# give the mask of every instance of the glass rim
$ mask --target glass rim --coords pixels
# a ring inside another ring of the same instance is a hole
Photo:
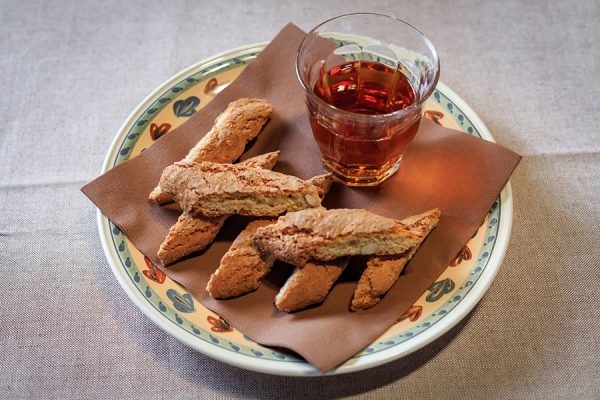
[[[412,112],[419,107],[431,96],[437,85],[440,73],[440,63],[438,53],[430,39],[414,26],[407,22],[385,14],[357,12],[345,14],[330,18],[322,22],[310,30],[302,40],[297,50],[295,67],[297,77],[306,96],[320,104],[331,110],[353,118],[368,120],[378,120],[401,116]],[[328,103],[315,94],[307,85],[300,73],[300,53],[303,48],[308,37],[326,24],[336,20],[356,16],[372,16],[381,17],[395,21],[407,26],[416,32],[421,38],[432,53],[436,70],[435,75],[430,87],[420,100],[405,108],[388,113],[382,114],[362,114],[344,110]]]

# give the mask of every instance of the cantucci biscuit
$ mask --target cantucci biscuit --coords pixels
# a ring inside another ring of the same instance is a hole
[[[351,306],[352,311],[361,310],[370,308],[379,303],[381,299],[389,290],[396,281],[406,265],[417,251],[421,243],[438,223],[441,214],[439,209],[434,209],[427,212],[400,221],[402,224],[419,238],[418,243],[403,253],[398,255],[382,256],[375,256],[370,258],[367,262],[367,266],[363,272],[355,290]]]
[[[264,100],[243,98],[231,102],[223,113],[217,117],[211,130],[193,147],[182,161],[191,162],[200,162],[204,161],[220,163],[232,163],[241,156],[247,143],[258,135],[270,117],[274,107]],[[172,197],[165,193],[159,185],[151,192],[149,199],[160,204],[168,203],[173,201]]]
[[[254,232],[260,227],[274,223],[274,220],[255,220],[250,223],[239,235],[234,241],[229,249],[222,259],[219,267],[211,276],[206,288],[207,292],[214,298],[218,299],[222,299],[239,296],[257,289],[262,279],[270,270],[276,258],[269,255],[261,254],[251,246],[251,238]]]
[[[207,247],[214,239],[228,216],[223,216],[215,218],[207,218],[197,216],[184,212],[178,219],[176,223],[171,227],[167,236],[161,245],[157,255],[164,266],[171,264],[184,257],[195,252],[200,251]],[[275,151],[257,156],[246,160],[239,164],[259,168],[272,169],[275,165],[279,156],[279,151]]]
[[[258,229],[253,237],[253,245],[260,251],[269,253],[281,260],[297,266],[303,266],[309,259],[325,261],[345,256],[360,255],[381,255],[400,254],[418,243],[419,237],[413,233],[398,221],[380,216],[362,209],[337,209],[327,210],[323,208],[315,208],[289,213],[280,217],[275,224]]]
[[[267,170],[232,164],[204,163],[175,163],[164,170],[160,180],[160,186],[162,190],[175,198],[183,210],[191,214],[212,217],[233,214],[256,216],[277,216],[286,212],[321,206],[320,190],[315,186],[296,177]]]
[[[297,267],[281,289],[275,299],[275,305],[279,310],[287,312],[295,311],[324,301],[332,287],[347,266],[349,258],[342,258],[326,262],[309,262],[301,267]]]
[[[239,296],[257,289],[262,279],[270,270],[275,260],[272,256],[260,253],[251,246],[251,239],[256,229],[275,223],[275,220],[257,220],[250,223],[238,236],[222,259],[219,267],[212,275],[206,289],[212,297],[219,299]],[[327,174],[314,177],[306,181],[320,188],[322,197],[326,194],[332,184],[332,174]]]

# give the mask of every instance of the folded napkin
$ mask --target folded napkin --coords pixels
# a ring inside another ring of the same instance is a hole
[[[365,312],[349,312],[349,305],[357,280],[354,273],[362,266],[357,262],[350,266],[322,305],[292,314],[277,311],[273,304],[275,296],[292,269],[279,262],[257,291],[235,299],[218,301],[205,294],[206,283],[231,243],[248,220],[241,217],[230,218],[214,243],[205,252],[163,269],[168,276],[181,284],[204,305],[222,316],[240,331],[263,345],[288,348],[300,354],[323,373],[339,365],[367,346],[393,324],[426,290],[444,270],[477,229],[520,159],[519,155],[500,146],[457,131],[447,129],[423,119],[417,136],[402,160],[399,171],[381,186],[374,188],[349,188],[335,183],[323,204],[328,208],[363,208],[388,217],[400,219],[436,207],[442,210],[441,220],[393,287],[380,304]],[[266,98],[275,108],[273,117],[242,159],[275,150],[281,150],[281,157],[275,170],[305,179],[323,173],[319,152],[313,139],[305,109],[303,93],[296,79],[294,66],[296,50],[305,33],[292,24],[284,28],[256,59],[224,90],[183,125],[161,138],[139,156],[114,168],[81,189],[112,222],[119,226],[137,248],[156,264],[160,264],[156,256],[159,246],[180,213],[148,202],[148,195],[157,184],[163,168],[183,158],[187,152],[211,127],[214,119],[231,101],[243,97]]]

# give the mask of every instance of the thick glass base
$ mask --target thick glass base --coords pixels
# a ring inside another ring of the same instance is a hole
[[[398,170],[402,156],[400,158],[377,168],[365,166],[344,166],[329,160],[324,159],[323,163],[325,170],[333,174],[334,178],[339,182],[347,186],[356,187],[362,187],[377,186],[389,178]]]

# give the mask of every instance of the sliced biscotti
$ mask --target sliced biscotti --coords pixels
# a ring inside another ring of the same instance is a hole
[[[382,255],[399,254],[412,247],[418,243],[420,238],[398,221],[380,216],[362,209],[337,209],[327,210],[323,208],[314,208],[286,214],[278,219],[277,223],[257,230],[253,237],[253,244],[258,250],[272,254],[278,259],[301,267],[310,259],[325,261],[345,256],[358,255]]]
[[[222,215],[235,214],[255,216],[276,216],[282,213],[320,206],[321,202],[319,188],[296,177],[267,170],[238,165],[203,162],[201,163],[176,163],[164,169],[160,182],[161,189],[175,198],[183,210],[191,214],[215,217]]]
[[[332,287],[346,267],[349,259],[347,257],[325,262],[310,262],[301,267],[297,267],[281,289],[275,299],[275,304],[278,309],[282,311],[289,312],[295,311],[324,301]]]
[[[226,109],[217,117],[211,130],[195,147],[191,149],[185,158],[185,161],[192,162],[206,161],[218,163],[231,163],[241,156],[247,143],[258,135],[272,114],[273,108],[267,101],[261,99],[247,98],[241,98],[230,103]]]
[[[268,153],[262,154],[245,160],[238,163],[237,165],[242,165],[253,168],[273,169],[278,160],[281,151],[275,151]],[[160,191],[160,196],[158,197],[160,200],[158,203],[162,205],[175,202],[175,199],[169,194],[163,191],[157,186],[158,189],[154,189]]]
[[[200,251],[207,247],[214,239],[228,216],[212,218],[197,216],[184,212],[170,229],[167,236],[161,245],[157,255],[164,266],[171,264],[184,257],[195,252]],[[277,151],[257,156],[246,160],[239,164],[258,168],[271,169],[274,167],[278,159],[280,152]]]
[[[396,281],[406,265],[417,251],[422,242],[438,223],[441,213],[439,209],[433,209],[421,214],[400,221],[402,224],[419,238],[419,242],[414,246],[399,255],[381,256],[373,256],[367,262],[367,266],[363,272],[355,290],[351,306],[352,311],[368,309],[379,303],[381,299],[389,290]]]
[[[256,137],[270,117],[273,110],[272,106],[264,100],[242,98],[230,103],[224,112],[217,117],[211,130],[193,147],[182,161],[193,162],[200,162],[204,161],[220,163],[232,163],[241,156],[247,143]],[[173,201],[171,197],[162,190],[159,185],[151,192],[149,199],[161,204]]]
[[[203,250],[213,241],[227,218],[226,216],[210,219],[197,217],[186,212],[183,212],[176,222],[170,229],[164,241],[162,242],[157,255],[163,266],[167,266],[192,253]]]
[[[275,260],[272,256],[260,253],[251,246],[251,239],[256,229],[274,223],[274,220],[255,220],[249,224],[239,235],[234,241],[228,251],[223,257],[217,270],[212,274],[206,288],[207,292],[214,298],[218,299],[222,299],[239,296],[255,290],[258,288],[262,279],[270,270]]]
[[[252,246],[251,239],[255,231],[259,228],[275,223],[273,219],[267,220],[257,220],[250,223],[238,236],[222,259],[219,267],[211,277],[206,289],[211,296],[218,299],[239,296],[257,289],[262,279],[270,270],[275,260],[272,256],[260,253]],[[306,180],[319,188],[321,197],[328,192],[332,182],[332,174],[325,174]]]

